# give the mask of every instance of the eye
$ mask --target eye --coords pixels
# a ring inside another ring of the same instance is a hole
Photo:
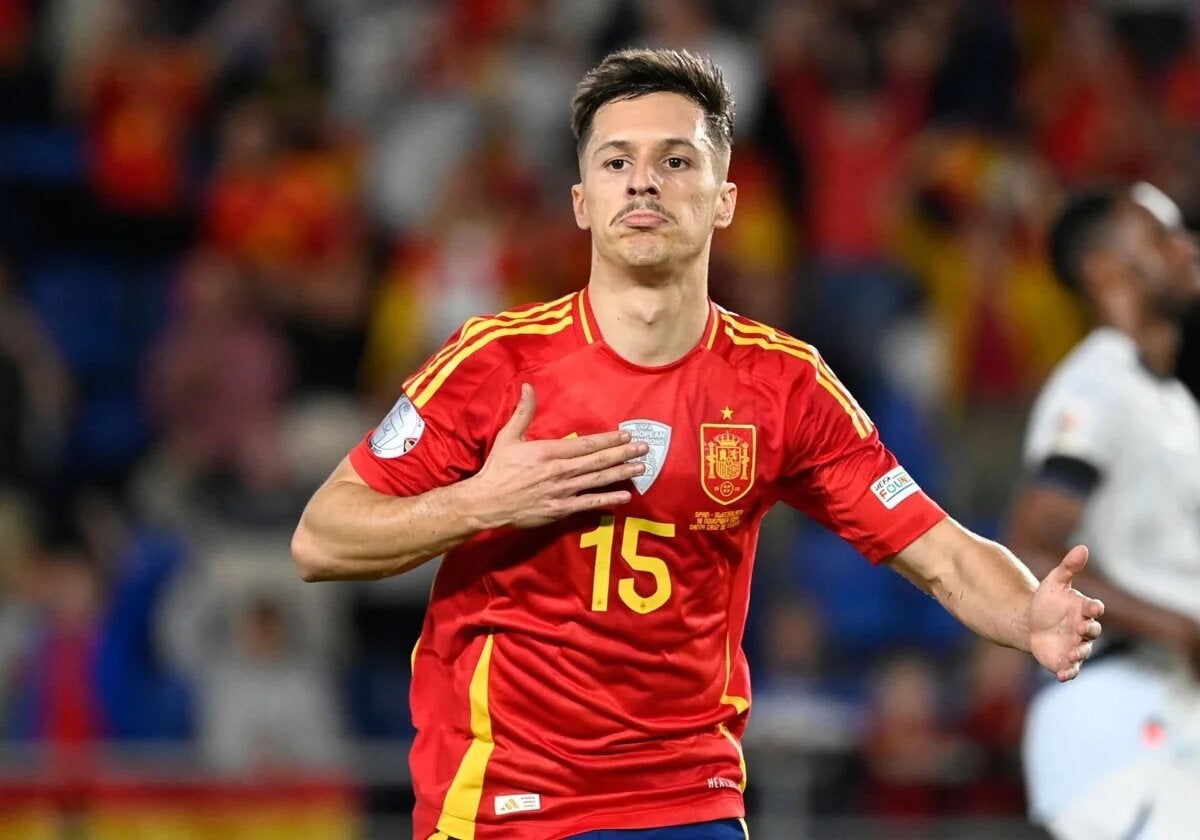
[[[628,162],[623,159],[615,159],[606,163],[605,167],[611,171],[617,172],[624,169]]]
[[[688,161],[680,157],[671,157],[666,160],[666,163],[669,169],[678,170],[686,168],[688,165]]]

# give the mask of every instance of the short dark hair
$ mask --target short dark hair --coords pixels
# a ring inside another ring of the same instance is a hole
[[[1113,187],[1106,186],[1088,188],[1077,192],[1068,199],[1052,225],[1049,237],[1049,257],[1056,276],[1068,288],[1077,292],[1083,289],[1082,265],[1084,256],[1102,245],[1108,234],[1109,226],[1121,197],[1121,191]]]
[[[709,59],[687,51],[663,49],[625,49],[610,54],[584,76],[577,86],[572,103],[572,127],[576,142],[577,154],[581,155],[590,135],[596,112],[608,102],[635,98],[652,93],[665,92],[683,95],[694,101],[703,109],[710,138],[718,149],[726,152],[731,148],[734,118],[734,99],[719,67]]]

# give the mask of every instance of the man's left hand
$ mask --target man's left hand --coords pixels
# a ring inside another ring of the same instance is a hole
[[[1080,544],[1068,552],[1059,565],[1045,577],[1035,592],[1029,607],[1030,650],[1038,663],[1054,674],[1061,683],[1077,677],[1083,662],[1091,655],[1093,641],[1101,635],[1100,618],[1105,610],[1102,602],[1085,596],[1072,587],[1073,580],[1085,567],[1088,557],[1088,549]]]

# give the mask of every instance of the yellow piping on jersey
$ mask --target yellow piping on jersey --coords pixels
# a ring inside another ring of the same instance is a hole
[[[430,591],[427,600],[427,612],[429,606],[432,602],[432,600],[436,587],[437,580],[442,568],[440,563],[434,573],[430,586]],[[421,639],[421,634],[419,634],[411,652],[410,659],[410,673],[415,674],[415,663]]]
[[[712,316],[712,323],[705,345],[706,349],[712,350],[714,345],[721,319],[718,317],[715,311]],[[710,303],[710,310],[716,309],[715,305]]]
[[[722,317],[735,328],[748,335],[760,335],[768,337],[771,341],[791,347],[810,355],[809,361],[817,367],[819,377],[823,377],[827,384],[836,387],[860,415],[868,429],[874,424],[849,391],[828,366],[816,348],[809,344],[758,322],[744,323],[736,319],[729,313],[723,312]]]
[[[739,715],[745,712],[749,708],[750,703],[746,698],[728,694],[728,690],[731,679],[732,664],[729,634],[727,632],[726,645],[726,678],[720,703],[732,705]]]
[[[734,747],[738,755],[739,765],[742,775],[742,779],[739,785],[739,791],[744,792],[747,782],[747,767],[742,746],[738,740],[728,729],[723,723],[717,725],[718,730],[723,736],[727,738]]]
[[[555,300],[534,306],[526,310],[502,312],[492,316],[480,316],[469,319],[464,325],[457,340],[440,351],[404,383],[404,391],[411,396],[416,391],[420,389],[438,370],[442,363],[478,334],[494,326],[500,326],[551,317],[559,317],[568,311],[571,304],[569,300],[576,292]],[[567,306],[560,311],[551,311],[564,306],[564,302]]]
[[[448,789],[436,829],[460,840],[475,840],[475,823],[481,800],[486,767],[494,747],[488,700],[488,687],[490,666],[494,637],[488,634],[469,685],[470,723],[473,738]]]
[[[585,297],[586,293],[586,289],[579,292],[576,298],[578,313],[583,333],[586,341],[589,345],[594,343],[594,339],[590,327],[586,311]]]
[[[726,325],[726,333],[734,344],[746,346],[756,346],[771,350],[777,350],[809,362],[815,369],[817,382],[836,399],[850,417],[861,439],[867,437],[873,425],[870,419],[810,345],[781,335],[766,327],[756,328],[737,322],[727,315],[723,315]],[[773,336],[769,339],[756,336],[738,335],[735,330],[762,336]]]
[[[448,361],[419,394],[410,396],[414,405],[419,409],[423,407],[460,364],[480,349],[495,340],[506,336],[525,334],[551,335],[562,331],[573,323],[573,318],[569,315],[559,321],[547,323],[528,322],[495,330],[484,335],[471,344],[462,349]]]

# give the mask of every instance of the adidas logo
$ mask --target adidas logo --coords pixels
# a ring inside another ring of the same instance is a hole
[[[521,794],[507,794],[494,797],[494,809],[497,816],[515,813],[541,810],[540,794],[523,793]]]

